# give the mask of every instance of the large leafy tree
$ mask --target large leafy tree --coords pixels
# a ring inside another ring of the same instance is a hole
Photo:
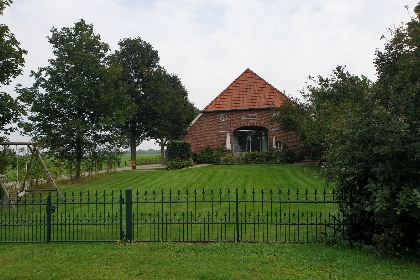
[[[131,151],[131,160],[136,161],[136,147],[147,137],[146,132],[146,125],[156,117],[145,113],[149,110],[148,105],[145,99],[145,93],[151,80],[153,74],[158,67],[159,59],[158,53],[150,43],[144,41],[139,37],[136,38],[128,38],[124,39],[119,42],[119,50],[115,51],[111,58],[111,64],[121,68],[122,72],[121,81],[127,84],[126,92],[130,97],[136,108],[136,112],[131,118],[127,120],[121,128],[121,134],[126,143],[129,143]],[[137,168],[133,165],[132,169]]]
[[[188,99],[188,93],[177,75],[167,73],[163,67],[159,67],[154,73],[145,95],[145,100],[148,108],[145,112],[148,116],[149,121],[146,125],[146,130],[147,136],[155,140],[160,144],[161,150],[161,163],[164,164],[164,149],[168,142],[181,139],[186,133],[191,121],[195,118],[198,113],[198,109]]]
[[[47,149],[58,158],[71,159],[76,161],[76,178],[80,178],[80,169],[83,156],[92,151],[114,143],[118,140],[116,127],[131,116],[133,104],[124,91],[124,87],[119,81],[121,74],[120,68],[106,66],[106,60],[109,46],[101,41],[100,36],[93,32],[93,25],[88,24],[82,19],[70,28],[65,27],[60,30],[53,28],[48,39],[52,45],[55,57],[49,60],[49,66],[41,68],[36,72],[32,71],[31,75],[36,79],[32,88],[22,90],[22,98],[29,104],[32,114],[28,117],[31,122],[26,125],[26,130],[38,141],[42,142]]]
[[[344,71],[343,67],[338,66],[329,77],[325,78],[321,76],[317,78],[310,78],[314,85],[310,84],[306,89],[301,91],[304,100],[292,98],[286,101],[284,105],[275,109],[274,119],[283,131],[294,131],[302,138],[304,146],[311,147],[313,151],[317,152],[324,156],[330,146],[332,139],[337,128],[341,127],[346,116],[363,101],[371,85],[370,81],[365,77],[359,77]]]
[[[409,22],[391,31],[392,38],[386,42],[384,50],[376,52],[375,64],[377,71],[378,79],[364,103],[347,118],[336,134],[329,153],[326,174],[336,183],[340,197],[352,201],[343,209],[353,223],[349,233],[352,240],[375,245],[378,249],[395,252],[419,250],[420,244],[420,106],[420,4],[414,10],[416,16]]]
[[[28,52],[21,48],[19,43],[12,32],[11,34],[8,25],[0,24],[0,85],[9,85],[12,80],[22,73],[22,69],[25,61],[23,56]],[[0,92],[0,131],[7,135],[15,129],[11,127],[5,127],[14,122],[18,121],[19,117],[22,113],[22,107],[17,100],[16,100],[8,94],[4,92]],[[2,15],[5,8],[13,3],[11,0],[0,0],[0,15]]]

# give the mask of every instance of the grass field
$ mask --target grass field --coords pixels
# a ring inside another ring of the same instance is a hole
[[[250,244],[246,243],[234,244],[225,243],[205,244],[180,244],[162,243],[152,244],[88,243],[52,243],[48,244],[0,244],[0,279],[79,279],[83,278],[96,279],[420,279],[420,266],[418,261],[408,261],[376,256],[373,252],[319,244],[294,244],[268,243]],[[125,171],[99,177],[81,185],[61,186],[60,191],[69,193],[108,192],[129,188],[140,191],[151,190],[162,191],[196,189],[214,190],[231,188],[264,190],[275,189],[287,190],[304,189],[312,190],[326,187],[324,181],[316,176],[318,170],[312,166],[272,165],[244,165],[242,166],[211,166],[181,170],[167,171]]]
[[[212,190],[214,198],[218,198],[219,192],[223,192],[223,197],[227,199],[228,190],[231,192],[230,199],[234,200],[234,193],[237,188],[242,199],[245,191],[249,200],[255,191],[255,199],[261,198],[262,191],[267,199],[271,190],[273,194],[273,200],[279,199],[279,191],[281,191],[281,200],[296,200],[299,190],[299,200],[306,200],[305,192],[308,192],[308,200],[313,201],[315,190],[318,192],[317,201],[324,199],[322,194],[325,188],[327,199],[331,199],[332,188],[327,186],[324,180],[313,175],[318,170],[312,166],[307,166],[276,164],[263,165],[209,166],[179,170],[163,171],[125,171],[114,173],[108,176],[101,176],[98,180],[94,180],[82,185],[68,187],[64,186],[60,188],[61,192],[66,192],[70,196],[73,192],[77,195],[85,194],[89,191],[93,196],[96,192],[100,194],[113,192],[117,195],[120,190],[133,189],[133,197],[141,199],[147,190],[149,200],[155,192],[156,199],[160,199],[162,191],[167,200],[169,192],[173,192],[173,198],[185,200],[187,190],[191,201],[197,192],[197,198],[203,197],[210,198]],[[296,212],[297,204],[289,210]],[[207,209],[202,209],[203,214]],[[179,190],[180,196],[176,195]],[[287,194],[290,189],[290,195]]]
[[[152,154],[150,155],[136,155],[136,164],[139,165],[144,165],[149,164],[160,163],[161,159],[161,155]],[[131,159],[131,155],[124,155],[122,156],[121,157],[121,167],[128,166],[129,166]]]
[[[141,191],[149,191],[153,190],[160,191],[178,190],[182,191],[195,189],[200,190],[204,189],[208,191],[212,190],[217,191],[222,188],[234,190],[237,188],[241,190],[246,189],[249,193],[254,189],[257,191],[274,189],[281,189],[286,192],[289,188],[292,192],[298,189],[303,193],[306,189],[311,190],[317,189],[320,190],[327,186],[323,180],[313,175],[316,171],[313,166],[308,166],[276,164],[269,164],[267,165],[245,165],[223,166],[209,166],[179,170],[163,171],[124,171],[111,174],[78,186],[63,186],[60,191],[75,192],[87,192],[88,190],[109,191],[117,191],[129,188]]]
[[[68,203],[63,204],[60,198],[54,195],[52,199],[56,209],[52,217],[55,225],[52,231],[54,240],[119,240],[119,231],[116,225],[119,214],[119,194],[126,189],[133,189],[133,214],[135,218],[134,240],[142,241],[207,241],[212,240],[233,241],[238,238],[244,241],[304,241],[313,242],[325,237],[322,233],[327,231],[327,226],[321,223],[333,223],[329,215],[337,216],[337,204],[323,203],[324,199],[332,201],[332,188],[326,187],[323,180],[312,175],[318,171],[314,166],[270,165],[211,166],[173,171],[124,171],[94,178],[84,184],[75,186],[60,185],[61,192]],[[5,241],[32,240],[43,240],[43,228],[30,226],[47,213],[43,206],[46,202],[45,192],[42,197],[30,193],[19,206],[19,212],[24,215],[26,222],[20,221],[18,225],[5,228],[0,227],[0,240]],[[13,210],[5,205],[0,210],[1,217],[13,217]],[[239,238],[235,234],[236,211],[240,216],[238,222],[242,223]],[[66,220],[77,219],[76,227],[70,226]],[[238,198],[240,203],[236,206],[236,189],[238,189]],[[98,223],[103,225],[94,226],[91,222]],[[170,222],[163,225],[164,220]],[[318,193],[315,199],[316,189]]]
[[[373,253],[346,248],[330,247],[320,244],[227,244],[223,243],[211,244],[134,244],[130,245],[95,243],[56,243],[52,244],[0,244],[0,279],[413,279],[420,279],[420,267],[418,263],[375,256]]]

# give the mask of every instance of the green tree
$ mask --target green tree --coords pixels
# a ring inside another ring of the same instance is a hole
[[[14,127],[7,126],[20,120],[20,116],[24,113],[23,106],[19,102],[19,101],[14,99],[13,97],[8,94],[4,92],[0,92],[0,131],[6,135],[14,131],[18,128]],[[6,137],[0,137],[0,141],[5,141]]]
[[[186,134],[191,121],[195,118],[198,113],[198,109],[188,100],[188,93],[177,75],[167,73],[164,68],[160,67],[153,73],[152,78],[145,95],[145,100],[148,108],[147,113],[149,121],[146,127],[146,133],[148,137],[155,139],[161,148],[161,164],[164,165],[164,151],[165,147],[169,141],[180,140]]]
[[[374,245],[382,251],[401,253],[415,251],[420,247],[420,111],[420,99],[420,4],[414,10],[416,17],[412,17],[411,21],[391,31],[392,38],[386,42],[384,50],[376,52],[375,64],[379,78],[363,103],[347,117],[344,124],[337,130],[327,160],[326,173],[337,187],[340,198],[348,199],[352,202],[343,209],[353,223],[348,234],[352,240]]]
[[[366,94],[368,94],[371,83],[366,77],[358,77],[344,71],[343,67],[338,66],[328,78],[319,77],[310,79],[315,85],[308,85],[306,89],[301,91],[304,100],[292,98],[286,101],[284,105],[275,109],[275,115],[274,119],[283,131],[294,131],[303,139],[303,145],[312,148],[312,150],[324,155],[328,149],[334,136],[336,129],[341,127],[346,116],[364,100]]]
[[[52,36],[47,38],[52,45],[55,58],[49,60],[49,66],[41,68],[36,72],[32,71],[31,74],[35,79],[34,87],[21,90],[21,98],[29,104],[32,113],[29,117],[30,123],[27,123],[25,128],[35,140],[40,142],[57,158],[76,160],[76,178],[80,178],[82,157],[87,153],[116,143],[118,131],[116,127],[130,117],[133,110],[131,101],[124,91],[124,85],[119,82],[121,75],[120,69],[112,66],[107,68],[106,61],[109,46],[101,41],[99,35],[93,33],[93,25],[86,24],[83,19],[70,28],[64,27],[60,31],[55,28],[51,29]]]
[[[27,52],[27,51],[21,48],[19,43],[12,32],[11,34],[8,25],[0,24],[0,85],[9,85],[12,80],[22,73],[22,69],[25,61],[23,57]],[[0,92],[0,133],[8,134],[16,129],[11,127],[6,128],[6,126],[19,120],[19,116],[23,113],[22,107],[17,100],[13,99],[10,95],[4,92]],[[13,3],[11,0],[0,0],[0,15],[2,15],[5,8]],[[5,138],[0,137],[0,140],[5,140]]]
[[[123,73],[121,79],[127,85],[126,92],[131,98],[136,107],[136,113],[129,119],[125,123],[121,128],[121,135],[130,146],[131,152],[131,160],[136,161],[136,148],[146,137],[145,125],[154,117],[145,113],[148,109],[144,95],[151,78],[158,65],[159,61],[158,51],[154,50],[151,44],[142,40],[139,36],[136,38],[127,38],[120,41],[119,44],[120,49],[116,51],[111,58],[111,64],[120,67]],[[132,169],[137,168],[133,165]]]

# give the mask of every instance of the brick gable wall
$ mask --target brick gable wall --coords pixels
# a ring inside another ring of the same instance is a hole
[[[197,153],[208,147],[215,148],[222,147],[226,140],[226,135],[229,131],[231,142],[231,147],[233,147],[233,131],[241,127],[250,126],[257,126],[266,128],[268,130],[269,138],[269,149],[273,150],[273,137],[275,136],[275,141],[280,141],[291,149],[295,151],[303,149],[300,145],[301,141],[293,132],[284,132],[280,130],[277,124],[271,124],[270,120],[273,114],[272,109],[262,109],[258,110],[246,110],[210,112],[203,112],[203,114],[194,124],[189,130],[182,140],[191,142],[192,152]],[[228,117],[224,122],[220,120],[220,114],[224,114]],[[257,119],[244,119],[243,117],[251,115]]]

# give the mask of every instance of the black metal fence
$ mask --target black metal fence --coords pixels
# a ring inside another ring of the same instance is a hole
[[[0,200],[0,242],[79,242],[131,240],[137,242],[312,242],[321,242],[327,234],[336,235],[344,235],[348,225],[339,210],[339,205],[347,202],[337,201],[333,190],[318,192],[282,192],[281,190],[264,192],[263,190],[256,192],[221,190],[214,192],[198,191],[140,192],[129,189],[118,193],[110,192],[63,195],[63,200],[57,195],[27,194],[21,197]]]

